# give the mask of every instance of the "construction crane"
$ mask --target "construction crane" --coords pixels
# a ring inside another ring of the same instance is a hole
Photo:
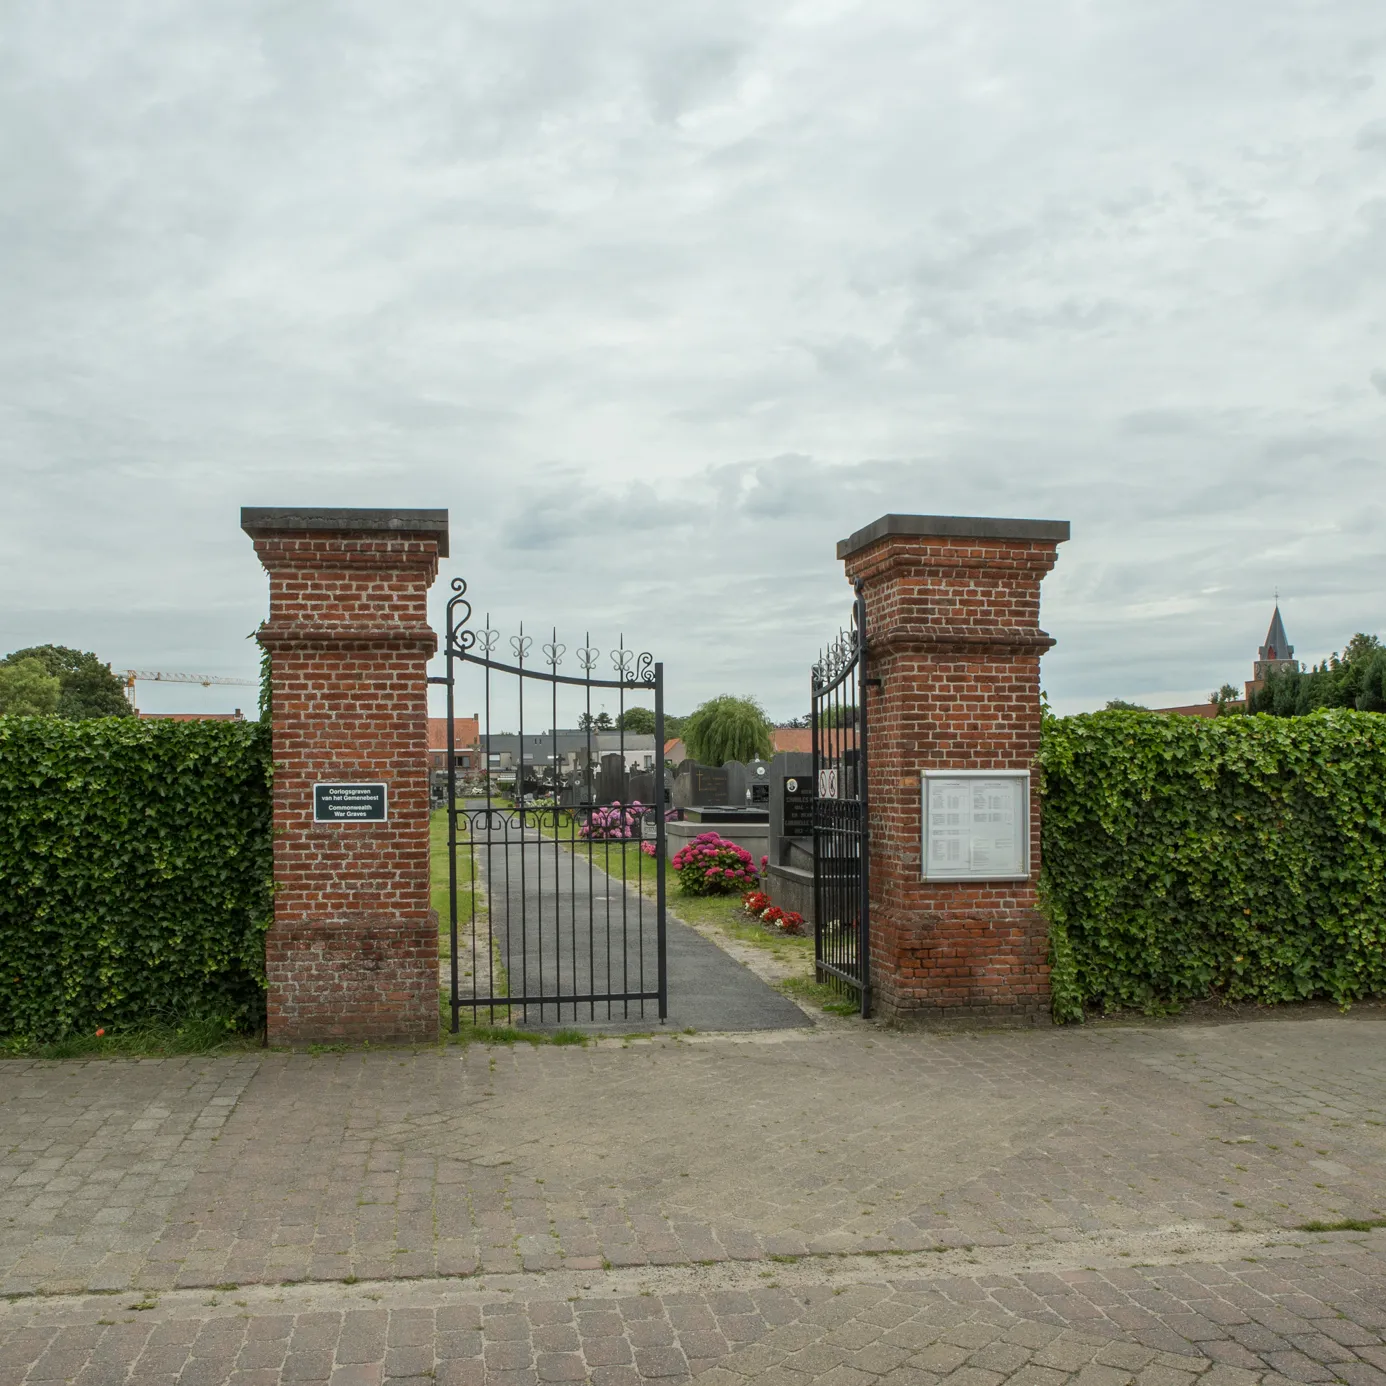
[[[180,672],[127,670],[125,674],[125,693],[132,708],[136,707],[135,685],[137,680],[148,681],[200,684],[205,687],[213,685],[230,685],[252,687],[258,686],[257,680],[212,675]]]

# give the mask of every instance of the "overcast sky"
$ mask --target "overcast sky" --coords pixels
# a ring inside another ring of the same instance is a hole
[[[252,675],[267,583],[237,522],[241,504],[441,506],[451,511],[452,559],[493,622],[648,648],[666,662],[671,711],[721,692],[756,692],[777,717],[804,712],[810,660],[849,606],[833,543],[886,511],[1069,518],[1074,531],[1044,589],[1045,685],[1060,711],[1099,706],[1111,697],[1178,703],[1247,677],[1277,590],[1298,656],[1317,660],[1360,629],[1385,632],[1386,451],[1386,7],[1377,0],[1199,0],[652,3],[252,0],[4,0],[0,24],[0,651],[46,640],[93,649],[116,665]],[[254,690],[148,687],[144,707],[249,707]]]

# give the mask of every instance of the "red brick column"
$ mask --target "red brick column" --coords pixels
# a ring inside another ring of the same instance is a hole
[[[270,579],[270,614],[258,637],[271,658],[274,744],[275,918],[267,940],[268,1028],[270,1043],[347,1039],[428,1041],[437,1038],[439,1017],[438,934],[429,899],[427,663],[437,644],[426,617],[426,595],[447,548],[447,511],[305,510],[245,508],[240,518]],[[382,822],[314,822],[315,783],[385,783],[388,817]]]
[[[868,693],[872,977],[876,1012],[897,1021],[966,1018],[1032,1021],[1048,1014],[1046,925],[1036,906],[1041,814],[1037,778],[1030,789],[1030,877],[1028,881],[925,881],[922,877],[922,777],[925,770],[1031,770],[1040,735],[1040,657],[1054,643],[1039,627],[1040,584],[1069,532],[1068,522],[888,515],[838,545],[849,579],[865,584],[869,677],[880,681]]]

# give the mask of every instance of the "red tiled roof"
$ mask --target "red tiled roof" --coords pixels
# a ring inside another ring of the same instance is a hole
[[[468,748],[476,746],[479,741],[479,717],[475,716],[454,717],[454,735],[456,748]],[[447,717],[429,717],[429,751],[447,751]]]
[[[812,728],[774,728],[774,748],[776,752],[812,752]]]
[[[1205,718],[1216,718],[1219,714],[1218,706],[1210,702],[1199,703],[1199,704],[1150,709],[1151,711],[1182,716]],[[1241,709],[1245,707],[1245,701],[1239,700],[1225,705]]]
[[[231,713],[156,713],[141,711],[137,714],[141,720],[166,720],[183,722],[201,720],[221,720],[244,721],[243,714],[238,711]]]

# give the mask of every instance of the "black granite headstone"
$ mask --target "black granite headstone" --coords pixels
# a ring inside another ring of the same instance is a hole
[[[813,829],[814,786],[810,775],[784,777],[783,781],[784,795],[784,815],[783,836],[811,837]]]
[[[729,777],[725,769],[696,765],[693,774],[693,804],[698,805],[727,804],[729,795]]]

